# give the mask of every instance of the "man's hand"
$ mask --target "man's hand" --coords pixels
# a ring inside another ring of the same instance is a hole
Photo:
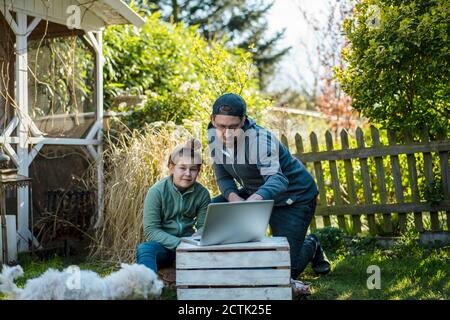
[[[258,201],[263,200],[263,197],[260,195],[255,193],[253,194],[249,197],[248,197],[246,201]]]
[[[228,199],[229,202],[233,202],[244,201],[246,200],[242,198],[237,194],[233,192],[229,194]]]

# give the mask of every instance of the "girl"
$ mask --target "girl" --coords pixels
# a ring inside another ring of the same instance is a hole
[[[200,143],[194,139],[175,149],[171,154],[168,162],[169,176],[159,181],[149,189],[144,202],[144,234],[146,241],[137,247],[137,263],[143,264],[157,273],[158,268],[171,265],[175,259],[175,250],[180,242],[180,237],[191,236],[194,232],[194,225],[197,231],[201,233],[210,199],[209,191],[196,181],[202,165],[202,158],[199,151]]]

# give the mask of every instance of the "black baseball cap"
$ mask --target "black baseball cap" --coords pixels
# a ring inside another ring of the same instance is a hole
[[[247,108],[245,100],[239,95],[232,93],[226,93],[218,98],[213,105],[213,110],[212,115],[226,115],[237,116],[242,117],[246,115]]]

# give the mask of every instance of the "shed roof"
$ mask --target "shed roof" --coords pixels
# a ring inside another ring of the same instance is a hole
[[[119,0],[85,1],[87,0],[77,0],[78,3],[89,10],[93,12],[104,21],[106,25],[132,24],[140,27],[144,24],[145,20],[134,11],[126,4]]]
[[[132,24],[140,28],[146,21],[141,17],[126,4],[120,0],[24,0],[0,0],[0,10],[8,9],[13,12],[22,12],[32,16],[41,18],[56,23],[65,25],[69,17],[73,12],[68,9],[72,6],[76,6],[80,8],[81,18],[80,28],[86,31],[98,30],[109,25],[126,24]]]

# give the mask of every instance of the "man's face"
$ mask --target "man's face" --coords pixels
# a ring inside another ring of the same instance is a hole
[[[241,118],[237,116],[223,115],[213,115],[211,120],[213,125],[215,128],[217,137],[218,137],[227,145],[232,145],[235,137],[240,137],[238,136],[244,132],[240,129],[243,127],[245,120],[245,116]]]

